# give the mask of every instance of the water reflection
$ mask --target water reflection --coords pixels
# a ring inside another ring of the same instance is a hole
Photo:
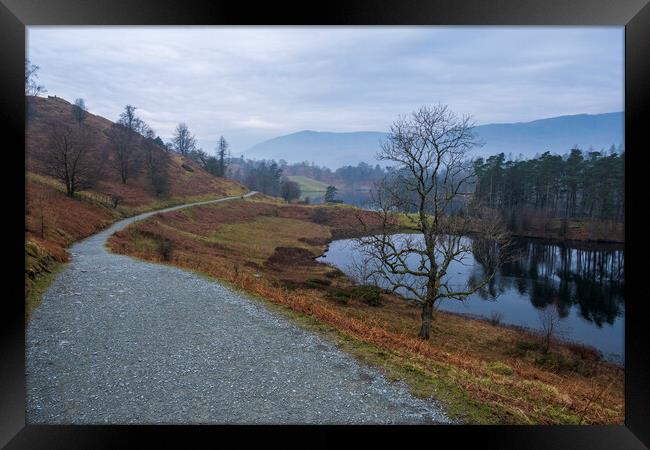
[[[492,289],[498,289],[499,294],[515,288],[520,295],[528,295],[532,304],[541,309],[552,303],[557,305],[561,318],[568,317],[571,306],[578,305],[580,316],[601,328],[604,323],[613,324],[616,318],[623,315],[624,307],[624,255],[622,249],[609,246],[597,246],[600,248],[578,248],[561,245],[519,240],[515,242],[514,249],[516,256],[512,261],[504,263],[494,281]]]
[[[510,250],[513,258],[501,266],[489,284],[463,302],[444,300],[440,303],[439,309],[489,318],[495,312],[502,314],[503,322],[535,329],[540,327],[538,312],[552,304],[556,305],[561,319],[562,328],[561,337],[593,346],[601,351],[607,359],[622,362],[624,351],[624,251],[622,245],[579,245],[555,244],[533,239],[514,240]],[[461,263],[450,264],[448,280],[453,283],[464,284],[483,279],[490,258],[483,258],[480,242],[472,242],[473,254]],[[327,253],[321,260],[334,265],[345,272],[350,273],[351,263],[361,255],[351,239],[332,242]]]

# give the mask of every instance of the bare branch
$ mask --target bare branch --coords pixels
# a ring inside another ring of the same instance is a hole
[[[464,195],[469,193],[475,178],[473,167],[466,154],[473,147],[480,144],[473,133],[473,122],[470,116],[458,117],[442,104],[431,107],[424,106],[407,118],[401,117],[393,123],[389,135],[377,155],[379,159],[397,164],[381,183],[377,184],[374,196],[374,219],[381,224],[381,231],[373,232],[367,227],[368,235],[358,239],[359,248],[364,257],[374,261],[375,277],[396,291],[403,290],[423,304],[421,338],[428,339],[431,327],[431,316],[436,302],[444,298],[462,300],[486,286],[493,279],[503,257],[502,249],[507,242],[507,237],[498,217],[488,214],[475,204],[466,201]],[[473,254],[477,254],[484,272],[481,279],[472,278],[463,286],[452,285],[446,275],[452,263],[463,263]],[[401,230],[400,224],[408,224],[420,233],[415,235],[396,234]],[[482,213],[472,218],[471,211]]]

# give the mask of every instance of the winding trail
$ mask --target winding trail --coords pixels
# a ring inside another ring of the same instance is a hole
[[[41,306],[34,311],[26,332],[27,424],[41,424],[280,423],[447,423],[451,422],[436,403],[412,397],[402,383],[389,383],[377,370],[362,366],[324,337],[303,329],[242,293],[188,271],[173,267],[146,262],[108,252],[104,245],[109,236],[132,223],[158,213],[203,204],[232,200],[240,197],[229,198],[178,206],[125,219],[71,247],[71,260],[44,295]]]

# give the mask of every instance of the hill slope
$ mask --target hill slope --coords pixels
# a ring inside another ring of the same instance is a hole
[[[591,146],[596,150],[608,150],[611,145],[618,146],[624,143],[624,114],[620,112],[591,115],[585,114],[563,116],[522,123],[496,124],[484,125],[476,127],[476,131],[480,138],[485,141],[485,146],[474,153],[482,156],[495,154],[501,152],[507,154],[512,153],[515,157],[521,153],[525,157],[532,157],[547,150],[556,153],[562,154],[566,153],[575,146],[587,151]]]
[[[120,179],[118,171],[112,166],[108,135],[112,122],[102,117],[89,113],[85,122],[90,130],[92,138],[92,143],[89,149],[90,157],[98,163],[98,182],[92,190],[105,195],[118,195],[122,197],[122,204],[131,207],[141,207],[161,200],[161,197],[178,199],[203,195],[222,196],[234,189],[238,192],[244,190],[239,183],[228,179],[215,177],[202,169],[194,162],[177,154],[172,154],[153,144],[154,152],[165,163],[170,184],[168,192],[163,196],[157,197],[147,177],[145,168],[141,167],[123,184]],[[63,99],[54,97],[47,98],[35,97],[27,97],[31,113],[26,130],[26,161],[27,171],[40,175],[49,175],[44,161],[51,143],[50,131],[53,125],[67,124],[72,125],[72,105]],[[136,148],[135,154],[144,152],[143,148]],[[190,167],[191,171],[182,166]]]
[[[484,147],[473,151],[473,156],[485,156],[502,152],[506,154],[511,153],[515,157],[521,154],[525,157],[531,157],[548,150],[554,153],[563,154],[576,145],[585,150],[591,147],[598,150],[603,149],[607,150],[612,144],[616,146],[624,142],[624,114],[620,112],[593,115],[583,114],[557,117],[527,122],[482,125],[475,128],[477,134],[485,143]],[[255,145],[247,151],[246,156],[261,159],[284,159],[290,162],[308,161],[334,168],[350,164],[355,165],[361,162],[373,163],[381,141],[385,139],[386,132],[358,132],[346,133],[301,131],[299,132],[274,138]]]
[[[26,129],[26,179],[25,256],[26,260],[25,277],[27,312],[38,303],[43,280],[49,280],[48,274],[54,272],[60,263],[68,259],[67,247],[74,242],[97,232],[119,219],[144,211],[156,209],[165,206],[241,194],[247,191],[245,187],[233,180],[215,177],[202,169],[194,162],[176,154],[171,154],[156,146],[150,147],[166,170],[169,182],[167,192],[157,196],[143,166],[135,171],[126,184],[122,183],[118,173],[112,166],[107,132],[113,124],[108,119],[88,113],[86,123],[92,137],[88,156],[96,162],[97,182],[93,188],[76,194],[74,198],[66,197],[64,184],[49,176],[46,161],[53,144],[50,132],[53,126],[64,124],[72,125],[71,103],[59,98],[28,97],[29,116]],[[113,206],[111,196],[122,197],[118,206]],[[136,147],[134,154],[142,153],[144,148]]]

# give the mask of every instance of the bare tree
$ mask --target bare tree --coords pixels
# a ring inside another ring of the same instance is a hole
[[[145,136],[150,129],[146,123],[141,119],[135,115],[136,107],[131,105],[126,105],[124,111],[121,113],[117,123],[121,125],[125,128],[135,133]]]
[[[67,195],[73,197],[77,191],[93,186],[96,176],[96,168],[89,154],[91,142],[89,130],[86,126],[74,127],[63,125],[54,125],[50,131],[48,145],[44,151],[46,169],[49,174],[64,183]]]
[[[463,300],[487,284],[493,277],[502,257],[499,243],[505,242],[507,237],[498,216],[485,213],[475,204],[460,201],[473,177],[472,167],[465,154],[478,143],[472,132],[473,125],[469,116],[460,118],[443,105],[431,107],[424,106],[407,118],[399,118],[392,126],[387,141],[383,143],[377,158],[397,165],[377,187],[374,197],[375,209],[371,220],[358,217],[365,228],[365,236],[358,239],[358,245],[363,255],[370,260],[374,278],[397,292],[407,294],[422,305],[419,338],[427,340],[430,336],[435,304],[444,299]],[[481,239],[494,244],[483,246],[485,253],[482,257],[488,264],[482,265],[484,272],[480,279],[472,278],[460,283],[446,275],[452,263],[464,264],[473,252],[471,234],[474,239]],[[409,226],[418,230],[417,234],[396,234],[405,226],[400,220],[410,221]],[[464,214],[451,214],[460,206],[468,211]]]
[[[168,170],[168,156],[163,150],[159,149],[156,141],[152,139],[145,142],[145,161],[147,174],[155,195],[160,196],[166,195],[169,191],[170,185]]]
[[[49,231],[55,229],[58,216],[56,208],[52,207],[52,193],[47,189],[35,189],[30,192],[31,194],[28,199],[28,206],[29,208],[28,215],[34,217],[37,222],[33,224],[35,231],[37,230],[41,239],[45,239]]]
[[[111,164],[118,172],[121,180],[123,184],[126,184],[130,174],[131,163],[134,146],[132,143],[133,139],[132,133],[120,124],[113,124],[108,133],[110,147],[112,155]]]
[[[198,149],[194,148],[196,149],[191,150],[187,156],[194,161],[198,163],[201,167],[205,169],[208,163],[210,157],[203,149],[199,148]]]
[[[42,85],[38,84],[38,75],[37,73],[40,68],[38,65],[31,64],[30,60],[25,58],[25,94],[27,95],[36,96],[47,93],[47,89]]]
[[[196,140],[189,130],[188,126],[184,123],[180,123],[177,127],[174,135],[172,139],[172,142],[174,150],[184,156],[188,156],[196,147]]]
[[[559,312],[556,304],[548,304],[545,308],[538,311],[541,327],[541,334],[544,341],[544,354],[549,351],[552,340],[559,330],[560,318]]]
[[[361,255],[361,257],[352,257],[348,263],[346,269],[346,273],[348,273],[354,282],[361,285],[371,285],[378,286],[382,283],[377,274],[380,269],[376,260],[365,255]]]
[[[72,115],[75,122],[80,126],[83,124],[87,116],[87,109],[85,105],[85,101],[81,98],[77,98],[74,103],[72,107]]]
[[[118,171],[122,183],[126,184],[128,179],[132,173],[138,170],[141,160],[138,156],[136,149],[140,141],[142,136],[153,133],[147,125],[139,118],[135,114],[136,107],[130,105],[126,105],[125,109],[121,114],[117,123],[113,124],[108,134],[112,158],[112,165]]]

